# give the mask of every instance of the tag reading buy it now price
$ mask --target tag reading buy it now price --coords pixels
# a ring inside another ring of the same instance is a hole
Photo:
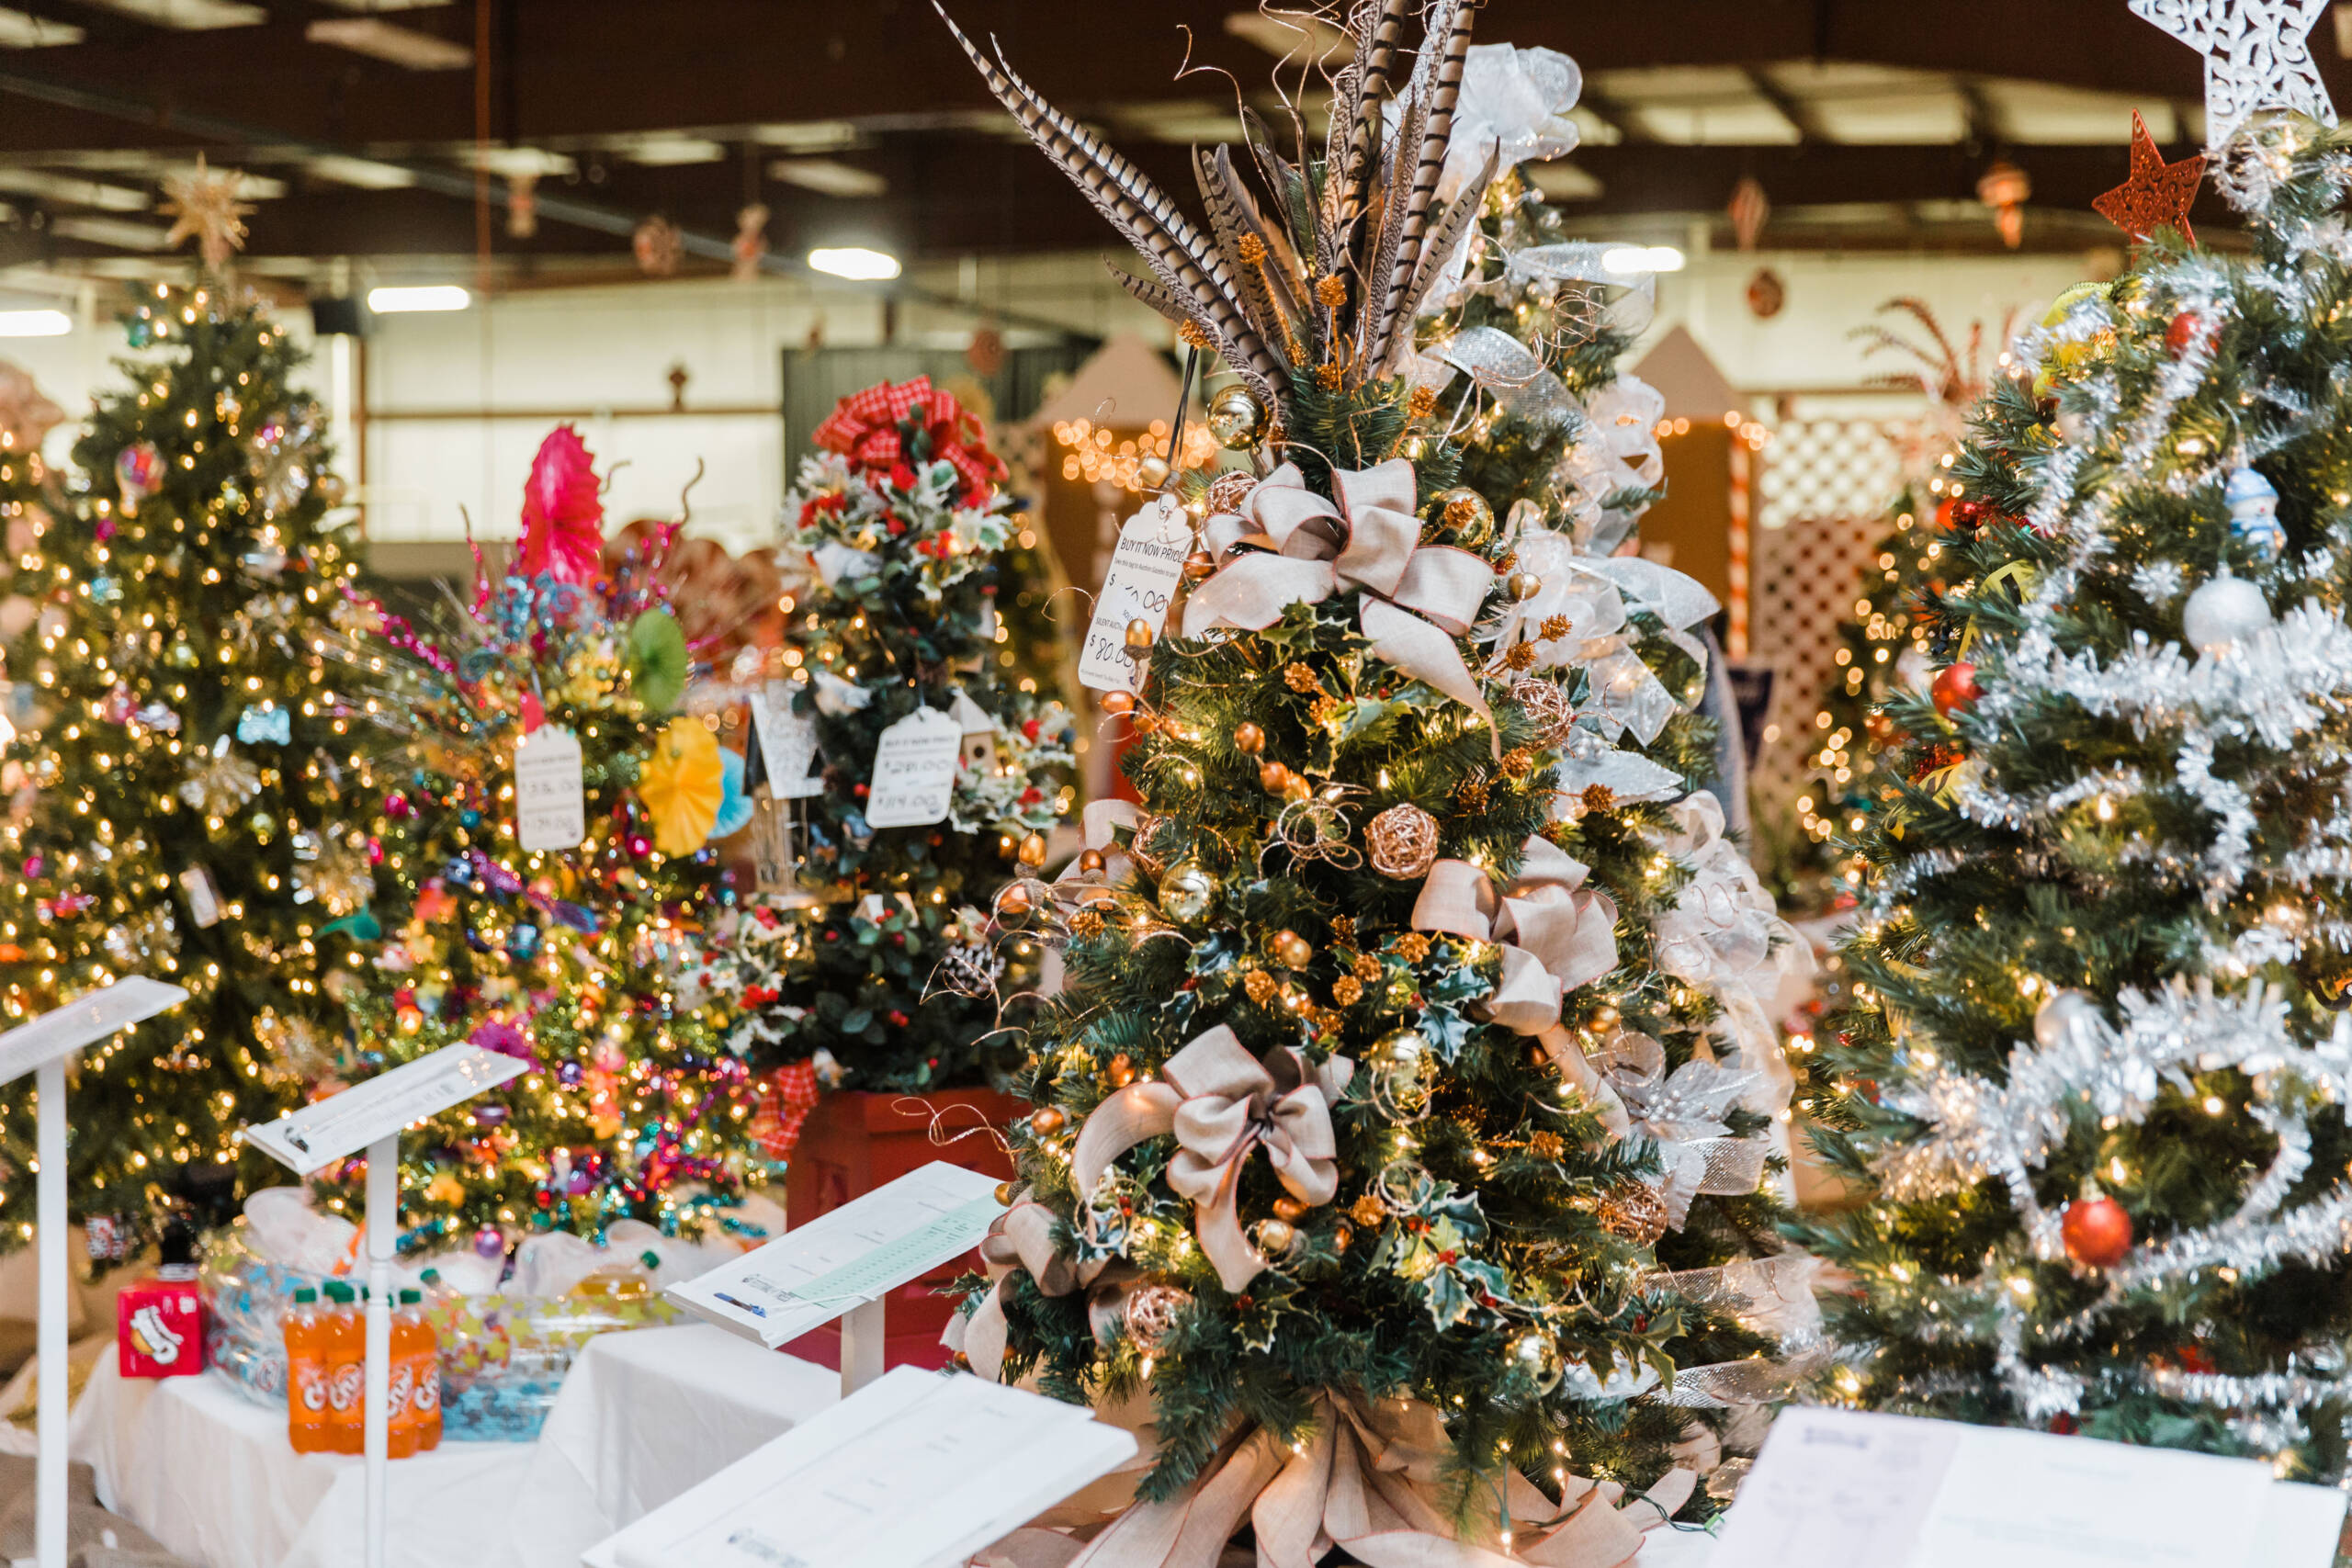
[[[1123,525],[1108,572],[1095,604],[1080,667],[1080,683],[1093,690],[1132,692],[1136,686],[1140,662],[1130,654],[1125,641],[1126,626],[1137,619],[1148,625],[1156,637],[1164,626],[1192,541],[1192,530],[1176,503],[1159,497]]]
[[[866,819],[872,828],[925,826],[944,820],[948,814],[962,741],[962,728],[949,714],[925,706],[889,725],[879,738],[870,776]]]
[[[514,761],[518,842],[526,852],[564,850],[577,847],[585,836],[585,818],[582,750],[578,739],[568,729],[545,725],[521,739],[516,747]]]

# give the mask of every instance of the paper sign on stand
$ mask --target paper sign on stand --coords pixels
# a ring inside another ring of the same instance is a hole
[[[391,1270],[398,1234],[398,1138],[401,1128],[462,1103],[528,1070],[526,1062],[469,1043],[447,1046],[265,1125],[243,1129],[240,1137],[303,1177],[364,1149],[367,1157],[366,1213],[369,1271],[365,1356],[366,1562],[368,1568],[382,1568],[385,1562]]]
[[[1135,620],[1146,621],[1156,636],[1164,626],[1192,545],[1193,532],[1180,508],[1160,497],[1123,525],[1091,617],[1080,664],[1080,684],[1098,691],[1133,692],[1136,683],[1137,663],[1125,641],[1126,626]]]
[[[791,683],[775,680],[750,692],[749,706],[763,761],[766,784],[773,798],[781,800],[805,798],[823,794],[824,778],[816,768],[818,748],[815,717],[793,712]]]
[[[943,1375],[903,1366],[715,1475],[583,1554],[594,1568],[950,1568],[1132,1458],[1138,1447],[1131,1432],[1094,1421],[1089,1410],[965,1374]]]
[[[888,1293],[977,1247],[1003,1209],[997,1200],[995,1179],[944,1162],[933,1162],[665,1292],[674,1303],[773,1349],[842,1317],[841,1370],[844,1397],[881,1376],[884,1344],[884,1299]]]
[[[37,1132],[38,1366],[37,1370],[36,1568],[65,1568],[67,1557],[68,1284],[71,1277],[66,1254],[68,1161],[64,1105],[66,1060],[74,1051],[188,999],[187,990],[138,976],[120,980],[0,1034],[0,1083],[35,1074]]]
[[[522,849],[532,852],[576,849],[585,836],[583,752],[576,734],[552,725],[543,726],[522,738],[514,750],[517,837]]]
[[[2335,1489],[2280,1483],[2259,1462],[2064,1437],[1840,1410],[1791,1409],[1780,1416],[1727,1516],[1707,1568],[2110,1568],[2121,1562],[2161,1562],[2176,1568],[2329,1568],[2347,1500]]]

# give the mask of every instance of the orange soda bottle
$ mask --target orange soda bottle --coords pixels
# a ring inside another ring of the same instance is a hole
[[[294,1292],[292,1307],[282,1317],[282,1331],[288,1359],[288,1427],[290,1445],[296,1452],[327,1451],[330,1442],[328,1427],[328,1383],[324,1340],[327,1324],[317,1306],[318,1292],[306,1287]]]
[[[422,1309],[422,1292],[414,1289],[404,1289],[400,1293],[401,1310],[394,1319],[392,1334],[394,1377],[405,1386],[408,1446],[392,1448],[395,1454],[423,1451],[437,1447],[441,1435],[437,1335]]]
[[[328,1397],[329,1452],[360,1455],[364,1450],[365,1330],[363,1315],[354,1307],[355,1292],[349,1284],[337,1280],[327,1283],[326,1293],[331,1303],[324,1337]]]

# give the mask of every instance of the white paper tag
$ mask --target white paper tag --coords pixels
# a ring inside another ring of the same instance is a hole
[[[186,895],[192,921],[201,930],[218,922],[220,917],[217,890],[207,867],[196,866],[183,871],[178,879]]]
[[[0,1082],[7,1082],[66,1053],[108,1036],[122,1028],[187,999],[187,990],[142,976],[130,976],[83,996],[0,1034]]]
[[[1164,626],[1191,547],[1192,532],[1180,509],[1163,496],[1124,524],[1094,610],[1079,668],[1081,684],[1093,690],[1132,692],[1136,684],[1140,661],[1131,657],[1125,643],[1126,626],[1138,618],[1149,624],[1156,635]]]
[[[545,725],[517,742],[514,761],[518,842],[526,852],[575,849],[586,835],[582,752],[578,738],[568,729]]]
[[[773,799],[808,798],[823,793],[823,778],[816,767],[818,750],[814,716],[797,715],[792,708],[792,682],[773,681],[752,690],[749,696],[752,717],[760,744],[766,785]]]
[[[873,764],[865,816],[868,825],[876,829],[934,824],[947,816],[963,739],[960,726],[945,712],[925,706],[889,726],[880,737]]]
[[[300,1175],[308,1175],[411,1123],[458,1105],[526,1071],[528,1064],[515,1057],[468,1043],[445,1047],[266,1124],[243,1128],[239,1136]]]
[[[936,1160],[694,1279],[667,1289],[668,1299],[732,1331],[774,1348],[789,1342],[977,1247],[1003,1209],[997,1201],[995,1179]]]

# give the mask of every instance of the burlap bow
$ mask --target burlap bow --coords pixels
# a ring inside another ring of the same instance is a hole
[[[967,1355],[976,1374],[993,1382],[1000,1379],[1009,1329],[1001,1297],[1006,1281],[1015,1272],[1027,1272],[1044,1296],[1059,1297],[1091,1282],[1105,1267],[1104,1259],[1080,1264],[1053,1246],[1054,1212],[1031,1199],[1024,1190],[992,1224],[978,1250],[991,1282],[989,1290],[970,1315],[951,1319],[942,1341]]]
[[[1365,470],[1333,469],[1339,506],[1308,491],[1295,465],[1283,464],[1249,493],[1238,514],[1212,515],[1203,532],[1208,549],[1221,558],[1238,547],[1251,546],[1192,591],[1182,629],[1188,638],[1221,626],[1257,630],[1274,624],[1292,603],[1317,603],[1343,586],[1363,590],[1357,619],[1376,657],[1471,708],[1492,725],[1491,710],[1454,640],[1473,626],[1495,579],[1495,570],[1476,555],[1453,547],[1419,547],[1415,469],[1397,457]]]
[[[1240,1294],[1267,1265],[1245,1234],[1238,1214],[1238,1188],[1249,1153],[1258,1147],[1294,1198],[1311,1206],[1329,1202],[1337,1191],[1336,1145],[1329,1112],[1352,1075],[1353,1063],[1337,1056],[1317,1067],[1294,1048],[1281,1047],[1252,1060],[1229,1028],[1221,1024],[1193,1040],[1167,1062],[1161,1078],[1134,1083],[1110,1095],[1086,1120],[1070,1156],[1078,1192],[1091,1197],[1113,1160],[1139,1143],[1173,1132],[1180,1145],[1165,1173],[1170,1189],[1194,1202],[1197,1240],[1228,1292]]]
[[[898,462],[910,460],[899,427],[921,408],[921,424],[930,439],[930,460],[948,460],[965,481],[967,499],[977,500],[1007,476],[1006,465],[984,445],[984,433],[978,420],[962,409],[954,395],[933,387],[927,376],[919,376],[904,383],[878,383],[841,400],[810,435],[814,446],[844,456],[860,468],[886,471]]]
[[[1039,1528],[1014,1532],[980,1556],[991,1568],[1215,1568],[1245,1518],[1252,1527],[1260,1568],[1312,1568],[1337,1545],[1357,1562],[1384,1568],[1619,1568],[1640,1551],[1644,1529],[1662,1523],[1690,1496],[1697,1476],[1679,1468],[1629,1506],[1617,1485],[1570,1477],[1556,1506],[1514,1471],[1505,1472],[1500,1506],[1465,1530],[1457,1530],[1444,1494],[1450,1449],[1438,1411],[1425,1403],[1399,1398],[1373,1402],[1319,1395],[1310,1437],[1293,1447],[1260,1427],[1237,1436],[1194,1482],[1173,1499],[1128,1506],[1089,1542]]]

